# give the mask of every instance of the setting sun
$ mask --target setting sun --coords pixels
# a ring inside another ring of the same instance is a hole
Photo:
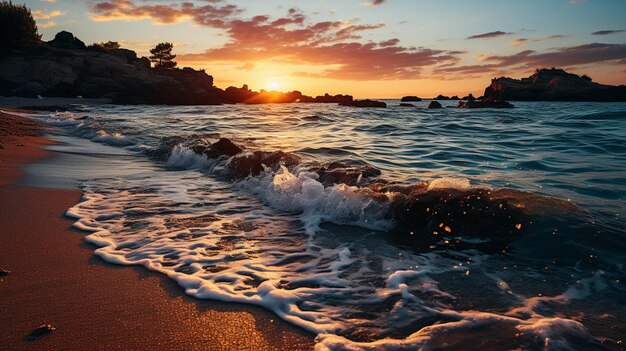
[[[267,86],[268,89],[271,90],[276,90],[276,91],[280,89],[281,88],[281,84],[275,81],[271,81]]]

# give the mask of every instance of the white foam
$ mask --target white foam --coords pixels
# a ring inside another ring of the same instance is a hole
[[[274,174],[270,170],[257,177],[250,177],[243,182],[244,187],[252,191],[273,208],[296,213],[300,213],[299,217],[305,224],[307,231],[311,234],[318,230],[321,223],[328,222],[338,224],[355,225],[370,229],[383,230],[391,228],[394,224],[383,215],[388,204],[377,202],[360,188],[343,184],[337,184],[326,188],[317,180],[318,174],[303,170],[292,173],[282,165],[280,170]]]
[[[98,130],[92,140],[97,142],[101,142],[109,145],[116,146],[126,146],[132,144],[133,142],[131,139],[121,134],[116,132],[112,133],[102,130]]]
[[[465,190],[471,188],[471,185],[469,180],[465,178],[439,178],[433,180],[429,182],[428,186],[428,190],[441,189],[454,189]]]

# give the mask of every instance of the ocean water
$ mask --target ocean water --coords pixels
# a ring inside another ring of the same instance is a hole
[[[194,297],[261,305],[287,321],[316,333],[316,350],[464,350],[471,349],[624,350],[626,302],[626,103],[517,103],[514,110],[425,109],[426,101],[417,108],[398,107],[399,101],[389,100],[387,109],[360,109],[324,104],[227,105],[221,106],[79,106],[72,112],[32,116],[58,127],[50,132],[59,141],[81,140],[60,150],[71,157],[70,167],[84,192],[83,201],[66,212],[87,233],[86,240],[98,246],[95,254],[114,264],[143,266],[167,275]],[[244,150],[236,156],[208,157],[205,151],[224,137]],[[269,158],[256,164],[246,163],[256,156]],[[85,170],[84,156],[89,156],[90,171]],[[59,180],[67,169],[55,172]]]

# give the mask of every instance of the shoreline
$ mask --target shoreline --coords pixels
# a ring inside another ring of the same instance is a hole
[[[223,350],[312,350],[314,335],[281,320],[274,314],[258,306],[195,299],[186,295],[176,283],[168,278],[140,267],[114,266],[93,255],[94,247],[83,240],[85,234],[71,228],[71,221],[64,217],[65,211],[81,199],[81,190],[47,189],[13,184],[22,176],[20,166],[51,156],[43,147],[52,142],[40,136],[44,126],[26,118],[0,113],[0,229],[0,268],[12,272],[0,279],[0,350],[105,349],[143,350],[150,349]],[[25,339],[36,327],[50,323],[57,329],[46,336],[30,341]]]

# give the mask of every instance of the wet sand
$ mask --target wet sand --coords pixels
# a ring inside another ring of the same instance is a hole
[[[109,265],[93,255],[93,247],[83,241],[84,233],[71,229],[71,222],[62,216],[65,210],[80,200],[80,190],[45,189],[13,185],[20,176],[20,165],[51,155],[41,147],[51,142],[38,136],[41,128],[29,120],[0,114],[0,224],[0,269],[11,271],[7,276],[0,276],[0,350],[224,350],[309,350],[313,348],[313,335],[279,320],[275,315],[259,307],[193,299],[187,296],[175,283],[164,277],[139,267],[126,267]],[[33,329],[44,324],[51,324],[57,329],[46,336],[31,341],[24,339]]]

